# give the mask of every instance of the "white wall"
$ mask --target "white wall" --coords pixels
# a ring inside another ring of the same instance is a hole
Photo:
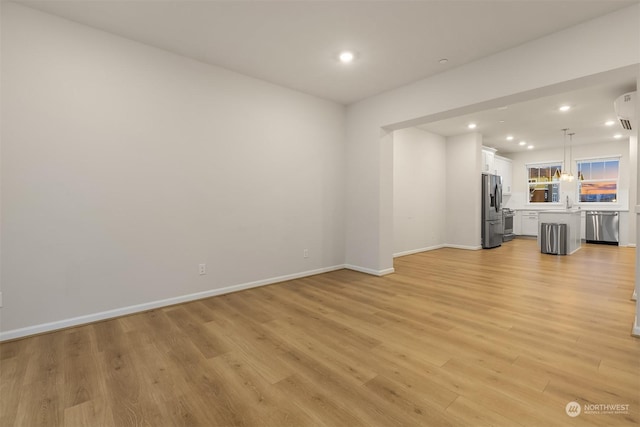
[[[481,188],[480,184],[482,137],[479,133],[470,133],[446,138],[417,128],[408,128],[394,132],[394,146],[393,150],[394,166],[394,255],[397,256],[445,246],[479,250],[481,238]]]
[[[16,5],[2,2],[2,291],[1,330],[5,332],[126,307],[280,277],[305,273],[344,264],[344,107],[207,65]],[[208,275],[198,276],[199,263],[207,263]],[[303,259],[303,248],[309,249],[309,259]]]
[[[415,128],[409,128],[393,132],[393,161],[394,175],[393,184],[394,206],[394,257],[442,246],[445,242],[446,212],[446,141],[444,137]]]
[[[481,171],[482,135],[478,133],[469,133],[447,138],[446,164],[447,168],[446,175],[447,190],[446,201],[446,215],[447,245],[467,249],[479,249],[481,245]]]
[[[348,264],[360,266],[372,271],[387,271],[392,267],[393,241],[393,167],[384,161],[393,156],[393,144],[380,134],[390,130],[408,127],[423,122],[539,97],[554,91],[571,90],[598,83],[607,77],[606,73],[627,66],[637,67],[640,62],[640,5],[634,5],[619,11],[485,58],[455,69],[351,105],[347,111],[347,234],[346,260]]]

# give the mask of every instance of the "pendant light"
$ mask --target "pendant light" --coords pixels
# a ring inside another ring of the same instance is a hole
[[[566,128],[562,129],[563,133],[564,133],[563,140],[563,169],[560,175],[560,180],[563,181],[569,181],[569,173],[567,173],[566,168],[567,163],[566,160],[566,140],[567,132],[570,128]]]
[[[572,173],[572,139],[574,134],[575,136],[575,132],[571,133],[569,133],[570,138],[569,147],[569,166],[568,181],[571,182],[575,179]]]

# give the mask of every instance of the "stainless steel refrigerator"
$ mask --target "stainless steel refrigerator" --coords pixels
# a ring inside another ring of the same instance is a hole
[[[482,248],[492,248],[501,246],[503,238],[502,209],[502,184],[501,177],[497,175],[486,174],[482,173],[482,233],[481,240]]]

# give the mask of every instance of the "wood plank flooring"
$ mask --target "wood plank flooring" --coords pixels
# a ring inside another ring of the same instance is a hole
[[[535,241],[517,239],[496,249],[479,251],[444,249],[398,258],[395,262],[396,273],[380,278],[344,270],[142,313],[89,325],[0,344],[0,426],[500,426],[636,426],[640,421],[640,339],[632,337],[635,249],[588,245],[573,256],[561,257],[539,254]],[[583,413],[572,419],[564,410],[571,400],[583,404],[628,404],[628,413],[610,414]]]

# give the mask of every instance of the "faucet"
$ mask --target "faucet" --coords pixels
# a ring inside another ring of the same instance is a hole
[[[572,206],[572,204],[571,204],[569,196],[567,194],[566,199],[566,208],[567,210],[571,208]]]

